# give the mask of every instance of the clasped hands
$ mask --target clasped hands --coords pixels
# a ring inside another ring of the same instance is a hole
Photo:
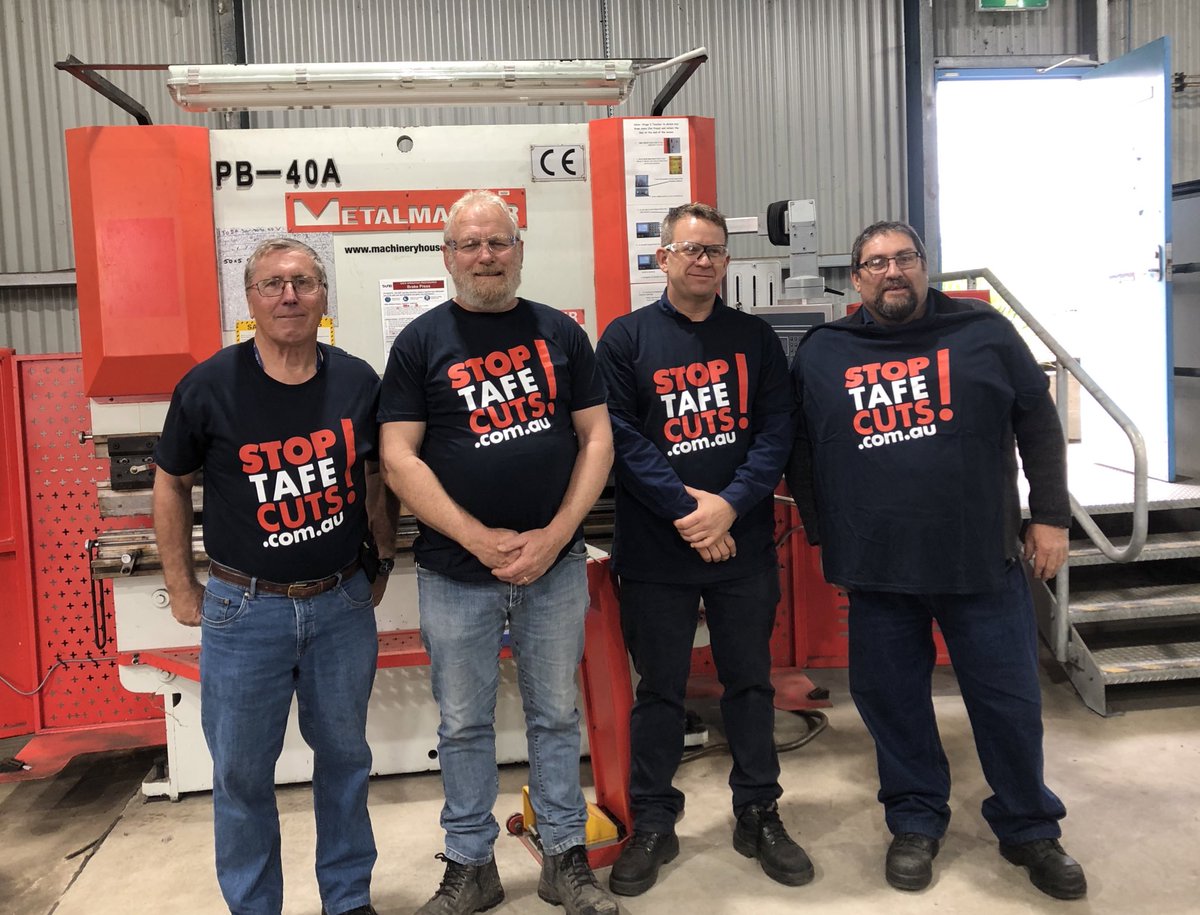
[[[523,532],[499,528],[484,528],[480,534],[468,547],[471,553],[490,569],[496,578],[510,584],[527,585],[536,581],[552,566],[564,544],[544,527]]]
[[[736,544],[729,530],[738,515],[728,501],[719,495],[685,485],[685,490],[696,500],[697,506],[692,512],[675,521],[674,526],[682,538],[707,562],[721,562],[736,556]]]

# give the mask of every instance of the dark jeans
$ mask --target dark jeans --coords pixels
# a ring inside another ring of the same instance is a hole
[[[1060,836],[1059,820],[1066,815],[1062,802],[1044,785],[1041,710],[1036,622],[1023,566],[1013,562],[1000,591],[965,595],[917,595],[861,591],[850,592],[850,692],[875,743],[880,782],[879,801],[884,804],[887,826],[893,834],[911,832],[941,838],[949,822],[950,771],[937,728],[931,694],[931,678],[936,656],[930,624],[936,619],[946,642],[971,724],[982,769],[993,794],[982,802],[982,813],[1000,842],[1015,843]]]
[[[684,804],[684,795],[671,784],[682,755],[685,723],[684,701],[700,602],[703,598],[715,665],[724,690],[720,705],[733,763],[730,779],[735,816],[754,803],[767,804],[780,796],[779,765],[774,743],[774,692],[770,678],[770,642],[779,595],[778,571],[773,567],[759,574],[705,585],[655,583],[620,579],[622,629],[640,679],[631,716],[631,768],[630,791],[636,831],[671,832]]]

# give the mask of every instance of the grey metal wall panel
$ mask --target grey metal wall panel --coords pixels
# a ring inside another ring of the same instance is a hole
[[[723,210],[741,215],[760,214],[773,199],[816,197],[822,252],[846,252],[857,229],[874,218],[904,216],[903,78],[900,3],[863,0],[609,0],[611,57],[669,58],[698,46],[708,47],[710,56],[666,112],[710,116],[718,121],[718,197]],[[497,0],[389,3],[376,0],[296,3],[285,0],[247,0],[248,58],[253,62],[397,59],[446,60],[604,56],[602,6],[598,0]],[[607,115],[605,108],[560,107],[261,112],[251,122],[261,127],[559,122],[582,121]],[[645,75],[616,115],[647,115],[667,73]],[[738,253],[748,255],[780,253],[764,241],[739,238]]]
[[[387,0],[245,0],[247,55],[249,63],[576,58],[603,58],[600,4],[594,0],[407,0],[398,3]],[[532,107],[486,106],[455,108],[428,107],[252,112],[251,123],[254,127],[321,126],[421,126],[511,123],[578,123],[606,114],[606,109],[577,106]]]
[[[29,287],[0,287],[0,346],[11,347],[21,354],[30,355],[80,351],[77,303],[74,286],[33,286]]]
[[[1200,77],[1200,4],[1190,0],[1116,0],[1110,7],[1109,32],[1112,57],[1116,57],[1165,35],[1171,38],[1171,71]],[[1172,142],[1173,182],[1200,180],[1200,87],[1193,86],[1180,93],[1172,93]]]
[[[702,44],[711,58],[689,81],[668,112],[711,116],[716,119],[718,196],[723,211],[739,215],[761,214],[774,199],[816,198],[820,252],[847,254],[853,237],[865,224],[882,217],[905,217],[904,85],[901,4],[874,0],[818,0],[658,2],[614,2],[613,51],[640,56],[668,56]],[[634,112],[647,112],[660,82],[647,80],[636,86],[628,107]],[[737,240],[735,254],[757,256],[781,253],[764,241]]]
[[[87,62],[127,63],[206,62],[212,59],[212,4],[196,0],[167,3],[160,0],[5,0],[0,5],[0,102],[5,112],[6,128],[0,136],[0,273],[41,272],[72,268],[63,131],[76,126],[134,123],[132,118],[67,74],[54,69],[53,64],[70,53]],[[109,79],[146,105],[156,123],[214,123],[214,119],[186,115],[169,100],[163,72],[109,73]]]
[[[932,9],[936,57],[1059,54],[1068,56],[1080,53],[1080,24],[1078,12],[1080,3],[1094,3],[1094,0],[1053,0],[1045,10],[1011,11],[979,11],[977,0],[933,0]]]

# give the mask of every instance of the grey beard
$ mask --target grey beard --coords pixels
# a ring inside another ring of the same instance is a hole
[[[483,295],[471,287],[477,284],[470,281],[463,283],[456,283],[456,299],[463,305],[471,309],[484,312],[501,312],[506,310],[512,302],[519,287],[521,278],[521,271],[518,267],[509,278],[508,282],[491,294]]]

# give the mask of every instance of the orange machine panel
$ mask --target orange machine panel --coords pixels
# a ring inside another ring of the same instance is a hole
[[[185,372],[221,347],[217,264],[211,192],[209,141],[207,128],[176,126],[82,127],[65,131],[75,247],[85,393],[90,397],[167,396]]]

